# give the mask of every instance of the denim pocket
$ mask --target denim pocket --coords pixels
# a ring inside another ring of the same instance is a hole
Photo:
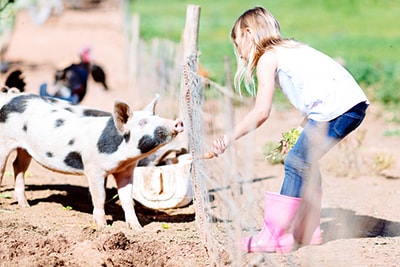
[[[365,112],[368,105],[365,103],[360,103],[342,115],[335,119],[330,122],[329,127],[329,136],[335,138],[342,139],[357,128],[361,123],[365,117]],[[361,107],[360,104],[364,104]]]

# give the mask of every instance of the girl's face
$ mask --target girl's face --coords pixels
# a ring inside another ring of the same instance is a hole
[[[247,29],[243,32],[240,31],[242,30],[238,30],[238,32],[235,42],[240,58],[246,61],[248,61],[250,52],[251,50],[251,32],[249,28],[245,28]]]

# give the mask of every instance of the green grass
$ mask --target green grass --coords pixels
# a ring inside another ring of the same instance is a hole
[[[219,0],[214,1],[200,0],[195,1],[179,0],[160,1],[156,0],[134,0],[131,4],[131,12],[140,14],[141,20],[141,36],[145,41],[155,37],[160,37],[179,42],[185,24],[186,8],[188,4],[195,4],[201,7],[199,38],[200,62],[211,73],[211,78],[223,84],[224,78],[224,57],[229,55],[233,72],[235,68],[235,61],[229,36],[231,27],[239,15],[245,10],[261,3],[272,12],[281,24],[282,34],[286,37],[291,37],[308,44],[322,51],[335,58],[341,58],[345,60],[346,66],[364,87],[373,86],[376,91],[372,97],[385,103],[389,102],[400,103],[399,87],[400,83],[400,64],[399,60],[400,50],[400,23],[398,17],[400,13],[400,1],[396,0],[274,0],[265,1]]]

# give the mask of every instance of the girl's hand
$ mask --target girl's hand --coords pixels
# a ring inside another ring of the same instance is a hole
[[[228,148],[230,144],[229,145],[229,140],[227,136],[225,135],[223,136],[218,138],[213,141],[212,146],[212,152],[217,155],[220,154],[224,153],[227,148]]]

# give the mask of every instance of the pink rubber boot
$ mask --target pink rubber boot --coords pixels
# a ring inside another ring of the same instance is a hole
[[[243,238],[241,241],[242,250],[246,252],[273,252],[284,253],[291,252],[296,242],[295,241],[292,232],[292,223],[302,199],[278,194],[276,193],[267,192],[265,197],[264,216],[264,224],[262,230],[257,234],[253,236]],[[317,245],[322,244],[322,238],[319,223],[315,229],[311,238],[308,244]],[[299,234],[301,231],[297,231]]]
[[[292,251],[295,242],[292,234],[290,230],[291,224],[301,200],[302,199],[287,196],[276,193],[267,192],[265,197],[264,216],[264,224],[262,230],[257,234],[251,237],[243,238],[241,243],[243,251],[250,252],[279,252],[284,253]]]

